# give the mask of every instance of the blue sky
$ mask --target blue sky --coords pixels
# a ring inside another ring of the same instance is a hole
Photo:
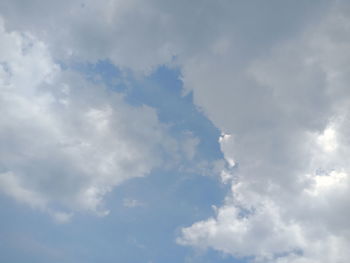
[[[350,40],[350,6],[348,1],[284,1],[178,0],[80,0],[42,1],[0,0],[0,262],[19,263],[82,263],[108,262],[139,263],[348,263],[350,242],[349,221],[350,166],[347,157],[350,153],[350,94],[349,90]]]
[[[112,210],[109,216],[101,218],[82,214],[77,216],[68,224],[55,224],[51,218],[35,212],[2,196],[1,200],[3,213],[1,228],[2,236],[1,257],[4,262],[119,262],[183,262],[187,259],[191,262],[232,262],[232,258],[228,258],[221,253],[213,251],[206,252],[193,250],[176,244],[175,240],[179,233],[181,227],[189,225],[195,221],[204,219],[212,215],[212,205],[221,205],[229,186],[221,183],[218,177],[193,172],[179,171],[176,166],[170,169],[157,168],[148,177],[133,179],[123,184],[106,196],[106,205]],[[111,90],[124,93],[127,103],[137,106],[145,104],[155,109],[161,121],[171,126],[170,131],[174,136],[181,136],[181,132],[192,132],[199,140],[197,161],[215,161],[223,158],[217,139],[220,135],[219,131],[193,104],[191,94],[183,96],[179,70],[162,67],[146,78],[133,80],[127,85],[123,83],[114,84],[113,80],[121,78],[119,70],[109,62],[104,61],[96,64],[76,65],[72,67],[90,80],[103,83]],[[135,207],[128,207],[124,204],[126,200],[137,200]]]

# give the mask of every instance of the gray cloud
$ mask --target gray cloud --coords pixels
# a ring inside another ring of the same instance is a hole
[[[206,111],[208,115],[224,132],[233,135],[220,142],[226,158],[235,160],[238,168],[233,174],[232,192],[227,198],[224,206],[217,209],[215,217],[196,223],[190,227],[183,229],[183,236],[178,239],[179,243],[205,248],[210,247],[239,257],[252,256],[256,262],[346,262],[348,257],[349,235],[345,221],[347,216],[349,184],[348,167],[346,159],[349,144],[342,138],[347,137],[349,94],[345,91],[347,87],[347,66],[349,62],[345,51],[347,40],[340,41],[333,35],[344,36],[349,34],[345,25],[349,23],[348,14],[342,6],[336,6],[329,10],[327,14],[318,24],[307,27],[294,38],[277,45],[266,54],[255,58],[237,69],[224,59],[211,59],[201,68],[190,65],[184,75],[184,83],[189,80],[198,104]],[[213,90],[214,85],[218,85],[219,89]]]

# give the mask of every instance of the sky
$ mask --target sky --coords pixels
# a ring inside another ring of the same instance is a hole
[[[0,262],[19,263],[93,263],[98,262],[117,263],[347,263],[350,256],[350,166],[348,160],[350,153],[350,5],[349,1],[209,0],[78,0],[45,1],[0,0]]]

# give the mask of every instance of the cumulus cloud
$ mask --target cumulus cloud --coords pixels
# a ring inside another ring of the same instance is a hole
[[[348,35],[349,16],[346,7],[342,3],[338,3],[316,24],[309,25],[295,37],[270,49],[267,53],[250,60],[237,71],[223,59],[216,62],[215,68],[208,62],[202,70],[195,68],[196,76],[192,75],[192,67],[188,66],[184,79],[189,79],[198,103],[221,129],[231,135],[223,135],[220,139],[221,147],[228,163],[236,164],[236,170],[232,171],[232,189],[223,206],[217,209],[213,218],[201,221],[183,229],[182,236],[177,240],[181,244],[204,248],[212,248],[237,257],[248,257],[257,262],[286,262],[290,263],[333,262],[348,262],[350,238],[346,220],[349,207],[349,167],[346,158],[349,147],[347,136],[349,117],[349,95],[347,91],[349,58],[348,39],[341,37]],[[209,96],[216,81],[222,87],[215,93],[215,97]],[[215,73],[213,81],[209,76],[211,70]]]
[[[29,33],[13,31],[6,31],[2,22],[0,28],[0,107],[2,113],[0,119],[0,191],[20,202],[50,214],[59,222],[68,221],[74,211],[87,211],[101,215],[109,214],[104,206],[103,197],[116,186],[130,178],[145,176],[166,160],[167,156],[181,156],[182,151],[187,153],[192,149],[186,149],[169,134],[167,126],[159,122],[155,110],[146,106],[134,107],[125,103],[122,95],[87,81],[80,75],[69,70],[63,70],[52,59],[46,45]]]

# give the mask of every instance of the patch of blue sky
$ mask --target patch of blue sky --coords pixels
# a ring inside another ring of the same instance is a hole
[[[212,160],[222,158],[222,154],[219,148],[217,141],[221,133],[197,108],[193,103],[192,92],[183,97],[182,92],[182,82],[180,79],[180,71],[175,68],[169,68],[165,66],[160,67],[148,76],[143,77],[139,76],[135,76],[131,73],[124,70],[120,70],[108,61],[100,61],[95,64],[89,64],[73,63],[69,65],[60,65],[64,68],[69,68],[82,73],[89,80],[98,83],[103,83],[109,88],[121,93],[125,95],[125,100],[130,104],[136,106],[147,105],[155,109],[161,122],[165,123],[170,125],[170,130],[174,137],[179,136],[188,131],[200,139],[198,152],[201,156]]]
[[[184,262],[184,258],[193,257],[193,252],[190,248],[178,246],[175,242],[176,237],[181,227],[189,225],[196,221],[205,219],[213,214],[211,206],[220,204],[224,198],[228,186],[222,185],[217,178],[177,171],[165,171],[159,168],[149,176],[128,181],[116,189],[109,197],[106,203],[107,207],[112,207],[112,211],[107,220],[113,222],[117,232],[121,233],[118,244],[124,253],[123,262],[136,262],[132,258],[137,256],[132,252],[138,250],[136,254],[140,257],[137,261],[147,258],[149,262]],[[218,130],[212,124],[194,105],[192,101],[192,94],[182,97],[182,83],[179,77],[181,73],[176,69],[170,69],[166,67],[160,67],[152,74],[146,77],[133,78],[130,74],[126,80],[124,73],[106,61],[91,65],[84,69],[90,79],[103,81],[107,86],[116,91],[125,94],[125,99],[128,103],[136,106],[147,105],[156,109],[161,122],[170,124],[170,130],[173,136],[180,136],[184,132],[188,131],[201,140],[198,146],[197,159],[211,161],[222,158],[217,140],[220,134]],[[137,207],[126,207],[122,204],[124,199],[136,201]],[[215,263],[223,259],[220,254],[210,251],[210,256],[216,258]],[[193,258],[200,262],[205,262],[208,254]],[[129,242],[124,242],[126,237]],[[103,77],[94,76],[99,75]]]
[[[21,205],[9,205],[9,200],[0,200],[3,214],[1,228],[1,233],[5,234],[0,238],[3,252],[0,256],[3,262],[23,263],[27,257],[37,263],[80,262],[88,263],[101,262],[111,263],[116,262],[130,263],[137,262],[172,263],[189,261],[201,263],[210,262],[239,262],[214,251],[208,251],[208,253],[198,253],[190,248],[177,245],[175,240],[182,226],[187,226],[196,221],[204,219],[213,214],[210,204],[218,204],[223,200],[225,191],[214,177],[193,176],[170,172],[156,171],[148,177],[131,180],[123,184],[107,197],[106,205],[111,211],[110,215],[103,218],[85,214],[77,214],[70,223],[63,225],[54,224],[48,217]],[[127,208],[123,202],[126,198],[130,200],[139,200],[139,205]]]
[[[160,121],[172,124],[172,130],[175,134],[184,131],[189,131],[199,138],[201,142],[198,150],[199,154],[205,154],[205,158],[216,159],[223,158],[217,142],[220,135],[220,131],[199,111],[193,103],[192,92],[185,96],[182,95],[182,82],[180,79],[180,72],[175,69],[170,69],[166,67],[160,67],[150,76],[143,80],[136,82],[133,89],[127,90],[127,101],[133,104],[140,104],[144,103],[156,109],[158,113]]]
[[[4,213],[2,219],[1,229],[2,235],[0,244],[2,252],[0,256],[1,262],[21,263],[25,262],[46,263],[57,263],[61,262],[74,263],[82,262],[87,263],[103,262],[110,263],[121,262],[125,263],[146,262],[161,263],[165,262],[172,263],[184,262],[203,263],[219,262],[226,263],[239,263],[244,262],[211,250],[205,253],[199,253],[187,247],[178,246],[174,241],[174,229],[179,228],[179,223],[190,220],[184,220],[180,217],[192,217],[185,215],[184,210],[180,214],[178,207],[182,206],[176,202],[171,205],[159,202],[151,208],[146,206],[133,209],[122,207],[120,203],[115,202],[115,208],[109,216],[101,218],[92,216],[82,215],[76,216],[71,223],[62,225],[53,224],[48,218],[21,205],[9,205],[8,200],[1,199],[0,203]],[[199,218],[198,215],[191,218]]]
[[[177,170],[165,170],[159,168],[146,177],[130,180],[121,185],[106,197],[106,207],[112,211],[107,217],[100,217],[84,214],[76,214],[71,223],[60,225],[54,223],[48,216],[33,211],[4,197],[0,201],[2,209],[2,220],[0,232],[5,234],[0,237],[0,262],[53,263],[59,262],[74,263],[117,262],[130,263],[141,262],[145,263],[214,262],[233,263],[244,262],[211,250],[201,254],[188,247],[179,246],[175,241],[182,227],[188,226],[199,220],[203,220],[213,215],[212,205],[220,205],[229,187],[221,184],[218,177],[208,176]],[[74,69],[84,74],[92,81],[102,82],[115,91],[124,93],[126,101],[133,105],[147,105],[156,109],[162,122],[170,124],[170,131],[174,137],[188,130],[201,140],[198,149],[198,159],[213,161],[222,157],[217,140],[220,133],[192,103],[191,95],[182,96],[182,84],[179,78],[179,71],[162,67],[149,76],[142,78],[129,78],[127,83],[124,74],[108,62],[104,61],[93,65],[73,65]]]

